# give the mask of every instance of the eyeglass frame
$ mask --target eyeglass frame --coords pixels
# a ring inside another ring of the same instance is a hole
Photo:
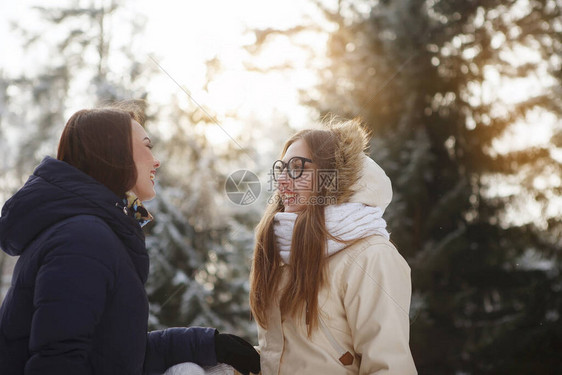
[[[272,165],[272,176],[274,180],[274,181],[278,182],[278,178],[277,180],[275,170],[275,165],[280,161],[283,167],[279,173],[280,176],[286,168],[287,170],[287,174],[290,178],[295,179],[297,179],[301,177],[305,169],[305,164],[306,162],[313,163],[311,159],[299,156],[295,156],[291,158],[286,162],[286,163],[281,160],[280,159],[275,161]],[[289,165],[293,159],[297,159],[301,160],[302,164],[302,168],[299,173],[298,176],[293,176],[289,167]]]

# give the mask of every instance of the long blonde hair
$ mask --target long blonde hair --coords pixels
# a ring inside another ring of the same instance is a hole
[[[274,217],[277,212],[282,212],[284,208],[277,190],[256,229],[256,241],[250,280],[250,305],[253,316],[261,327],[267,328],[268,322],[267,311],[280,291],[279,303],[281,315],[296,317],[304,312],[309,337],[318,324],[318,293],[326,281],[326,247],[328,238],[333,238],[327,230],[325,225],[324,204],[308,204],[298,215],[295,222],[292,238],[292,249],[298,246],[299,250],[291,251],[288,267],[289,282],[280,289],[281,261],[274,232]],[[282,157],[292,143],[302,139],[307,145],[317,170],[337,171],[337,190],[322,185],[315,189],[315,195],[322,198],[315,201],[334,202],[340,203],[346,201],[353,192],[350,187],[358,178],[359,157],[366,147],[367,135],[356,120],[335,125],[331,124],[327,130],[308,129],[298,132],[285,143],[282,153]]]

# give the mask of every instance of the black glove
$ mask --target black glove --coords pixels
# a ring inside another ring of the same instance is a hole
[[[215,349],[217,360],[218,362],[228,364],[244,375],[249,375],[249,371],[257,375],[261,371],[259,353],[254,348],[254,347],[243,339],[235,335],[229,334],[219,334],[218,331],[215,335]]]

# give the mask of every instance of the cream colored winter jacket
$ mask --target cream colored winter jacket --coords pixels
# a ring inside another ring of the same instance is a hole
[[[329,266],[329,283],[318,295],[323,324],[308,339],[303,315],[298,322],[291,318],[281,322],[280,313],[277,308],[270,309],[268,331],[258,327],[261,358],[262,375],[276,375],[317,374],[321,375],[382,374],[408,375],[417,374],[409,347],[409,319],[408,314],[411,292],[409,266],[391,243],[381,236],[371,236],[330,257]],[[338,359],[348,351],[353,357],[352,363],[345,365]]]
[[[331,256],[328,265],[328,282],[319,294],[319,305],[322,325],[308,337],[303,313],[299,319],[289,318],[282,322],[278,305],[273,306],[268,313],[268,329],[258,328],[262,375],[349,375],[353,374],[402,375],[417,374],[409,346],[409,310],[411,294],[410,267],[392,244],[382,236],[373,236],[363,239]],[[380,167],[369,158],[365,157],[362,176],[354,188],[356,192],[350,201],[386,208],[392,197],[390,181]],[[286,277],[288,273],[284,272],[283,282],[291,282]]]

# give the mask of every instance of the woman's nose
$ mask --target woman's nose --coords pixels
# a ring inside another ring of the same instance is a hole
[[[156,158],[154,158],[154,166],[155,168],[159,168],[161,165],[160,161]]]
[[[277,179],[278,182],[288,182],[289,179],[288,172],[287,168],[284,168],[278,176]]]
[[[286,169],[277,177],[277,188],[283,191],[289,189],[290,189],[291,183],[292,183],[292,179],[288,175]]]

